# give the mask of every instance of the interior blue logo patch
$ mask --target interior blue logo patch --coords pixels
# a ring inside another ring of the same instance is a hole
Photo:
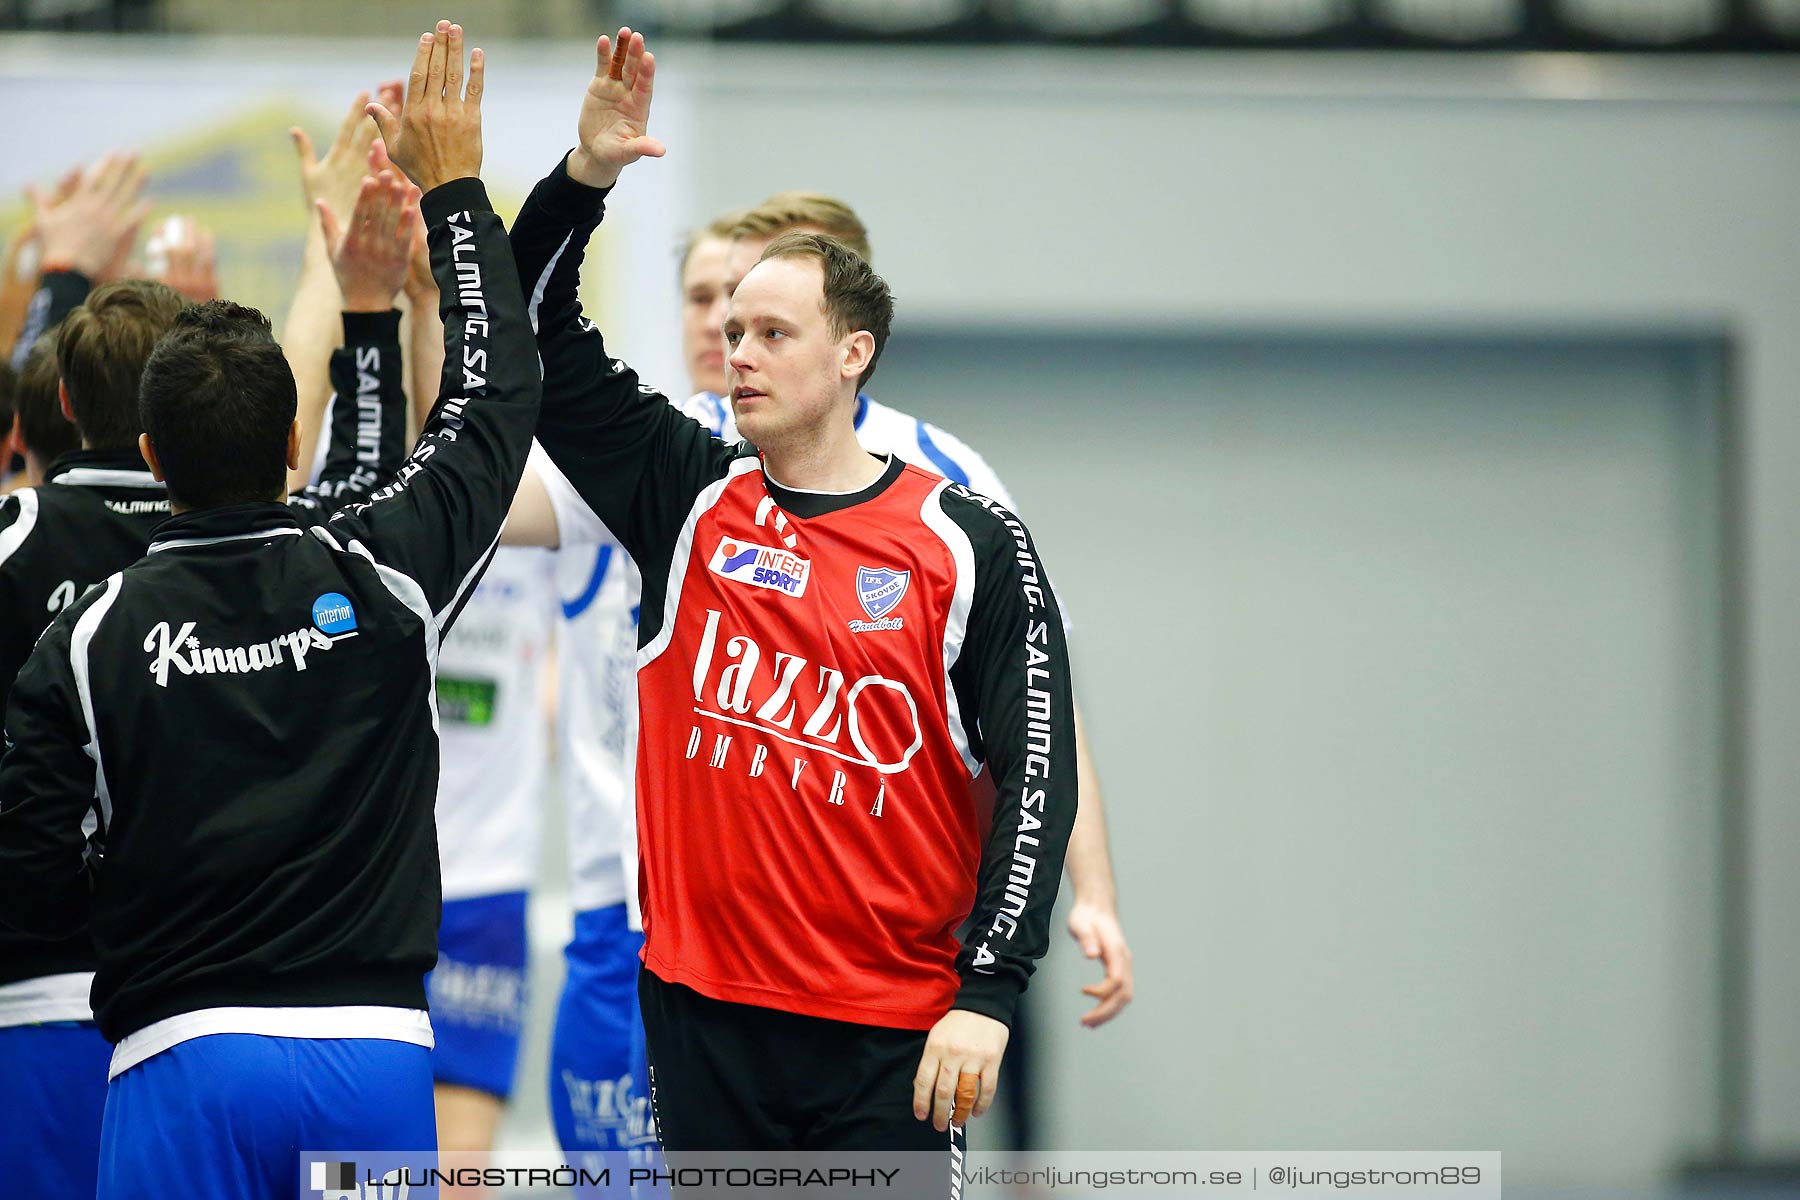
[[[315,626],[326,634],[337,634],[352,631],[357,628],[356,616],[350,601],[344,595],[334,592],[329,592],[319,596],[313,603],[312,616]]]

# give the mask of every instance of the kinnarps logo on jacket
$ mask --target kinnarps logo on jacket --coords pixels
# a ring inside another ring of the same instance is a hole
[[[149,668],[159,687],[167,687],[171,667],[182,675],[236,674],[251,673],[290,663],[297,672],[306,670],[308,653],[330,649],[337,642],[357,635],[355,614],[349,599],[335,592],[318,596],[312,607],[313,624],[279,635],[267,641],[245,646],[207,646],[196,633],[197,622],[185,622],[174,632],[169,622],[158,622],[148,633],[142,647],[152,656]]]

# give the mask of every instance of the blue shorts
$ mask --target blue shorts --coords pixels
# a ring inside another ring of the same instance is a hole
[[[578,1165],[582,1153],[626,1150],[654,1143],[654,1130],[649,1111],[647,1074],[634,1074],[633,1043],[644,1040],[635,989],[643,934],[629,929],[624,904],[575,914],[574,937],[565,951],[567,971],[553,1035],[550,1063],[550,1104],[559,1143],[570,1163]]]
[[[0,1163],[5,1163],[6,1194],[19,1196],[94,1197],[100,1151],[102,1118],[107,1096],[107,1072],[113,1048],[92,1023],[59,1022],[0,1027],[0,1094],[5,1112],[0,1122]]]
[[[436,1043],[430,1059],[436,1081],[479,1089],[505,1100],[512,1090],[526,1008],[527,926],[527,893],[521,891],[444,902],[440,926],[438,963],[425,979],[430,1015]]]
[[[133,1066],[113,1080],[108,1090],[100,1142],[100,1200],[162,1200],[175,1194],[191,1200],[317,1196],[303,1189],[301,1152],[410,1151],[434,1155],[436,1138],[429,1051],[420,1045],[377,1039],[309,1039],[218,1033],[182,1042]]]

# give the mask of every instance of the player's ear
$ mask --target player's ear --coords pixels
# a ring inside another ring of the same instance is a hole
[[[165,482],[165,478],[155,453],[153,445],[147,433],[140,433],[138,440],[138,446],[141,456],[149,468],[154,479],[159,482]]]
[[[846,339],[844,355],[840,371],[841,377],[854,379],[860,377],[870,364],[874,354],[874,338],[872,333],[866,330],[858,330]]]
[[[297,416],[291,421],[288,435],[286,453],[286,466],[291,471],[298,470],[300,465],[301,425]]]
[[[59,378],[58,383],[58,395],[61,413],[71,424],[75,423],[75,419],[65,383]]]

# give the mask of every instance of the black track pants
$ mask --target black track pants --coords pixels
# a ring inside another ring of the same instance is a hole
[[[666,983],[646,969],[639,973],[639,995],[647,1035],[652,1103],[660,1140],[672,1167],[680,1165],[682,1151],[926,1151],[944,1154],[944,1195],[952,1194],[951,1167],[960,1165],[966,1144],[960,1129],[947,1134],[912,1116],[912,1085],[927,1033],[849,1023],[708,998],[683,985]]]

